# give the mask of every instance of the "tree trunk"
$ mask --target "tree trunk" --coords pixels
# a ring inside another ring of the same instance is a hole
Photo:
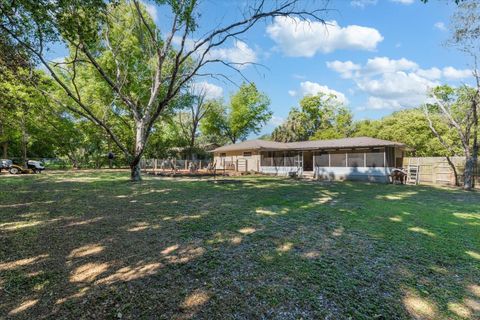
[[[142,180],[141,176],[141,172],[140,161],[143,154],[146,143],[147,138],[145,134],[145,128],[142,122],[136,124],[136,128],[135,147],[134,154],[132,158],[129,163],[131,171],[131,181],[134,182]]]
[[[458,173],[455,165],[452,160],[451,160],[449,156],[446,156],[446,159],[450,166],[454,174],[455,186],[459,186]]]
[[[21,124],[21,129],[22,133],[21,142],[22,156],[22,160],[25,164],[27,160],[27,152],[28,134],[26,128],[25,120],[24,115],[22,115]]]
[[[479,150],[478,145],[473,149],[474,151],[474,153],[472,157],[473,166],[472,183],[472,188],[475,188],[475,182],[476,174],[478,171],[477,164],[478,166],[478,160]]]
[[[78,165],[78,161],[75,155],[72,152],[71,156],[70,154],[67,154],[67,156],[72,163],[73,169],[77,169],[79,168]]]
[[[137,164],[130,164],[131,174],[131,178],[130,176],[131,181],[135,182],[140,181],[142,180],[141,173],[141,169],[139,161]]]
[[[2,155],[4,159],[7,159],[8,157],[8,141],[5,139],[4,134],[5,136],[5,131],[4,126],[2,121],[0,121],[0,135],[4,141],[2,141]]]
[[[467,154],[466,157],[465,167],[464,174],[464,183],[463,188],[466,190],[471,190],[474,186],[474,177],[475,163],[475,159],[476,157],[469,154]]]
[[[3,158],[6,159],[8,158],[8,142],[6,141],[5,140],[2,144],[2,148]]]
[[[109,140],[107,140],[108,142],[108,146],[107,146],[109,154],[110,155],[112,148],[111,144],[111,140],[110,137],[107,136],[106,138]],[[108,165],[109,165],[109,169],[112,169],[113,167],[113,158],[112,160],[109,156],[109,160]]]

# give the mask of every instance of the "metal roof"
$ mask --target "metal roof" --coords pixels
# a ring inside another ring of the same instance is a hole
[[[234,144],[227,145],[214,149],[213,152],[241,151],[244,150],[261,150],[266,151],[289,150],[304,150],[327,149],[350,148],[375,147],[385,147],[389,146],[396,147],[405,147],[406,145],[402,143],[368,137],[354,137],[352,138],[348,138],[324,140],[317,140],[296,142],[284,143],[272,141],[260,140],[249,140]]]

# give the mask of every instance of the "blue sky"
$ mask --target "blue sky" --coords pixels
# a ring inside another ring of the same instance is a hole
[[[416,0],[345,0],[330,2],[328,8],[333,9],[323,16],[329,23],[328,27],[314,22],[309,23],[279,18],[262,22],[236,40],[228,42],[212,54],[233,62],[255,62],[264,66],[260,67],[249,66],[242,69],[244,75],[270,97],[274,117],[261,133],[268,133],[286,118],[291,107],[297,106],[300,99],[306,94],[314,94],[319,91],[333,93],[351,109],[355,119],[377,119],[398,110],[417,106],[424,102],[429,88],[442,83],[455,85],[471,82],[468,58],[453,48],[447,48],[443,44],[449,37],[449,20],[456,7],[452,2],[431,0],[426,5]],[[237,19],[248,1],[203,0],[200,9],[199,28],[191,40],[197,40],[206,32],[218,25]],[[205,86],[213,97],[223,97],[227,101],[229,95],[237,89],[233,84],[209,78],[200,78],[195,80],[199,86]],[[169,21],[169,13],[164,8],[145,1],[148,10],[162,30],[168,30],[168,24],[163,25],[164,21]],[[238,84],[242,81],[239,76],[219,66],[209,66],[207,71],[224,73]],[[322,6],[323,2],[307,0],[303,3],[310,8]],[[58,50],[57,57],[66,55]]]

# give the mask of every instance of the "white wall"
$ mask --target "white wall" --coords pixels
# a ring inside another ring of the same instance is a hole
[[[284,176],[288,175],[288,173],[293,172],[299,173],[299,175],[302,171],[302,168],[296,167],[283,167],[267,166],[264,166],[260,167],[260,172],[268,174],[272,174]]]
[[[223,161],[236,163],[240,161],[242,165],[245,161],[247,166],[247,171],[259,171],[261,157],[259,153],[255,151],[251,151],[253,155],[249,156],[244,156],[244,151],[233,151],[227,152],[225,157],[220,157],[220,153],[214,153],[214,160],[216,163],[216,169],[223,169]],[[241,167],[242,171],[244,170],[244,166]]]
[[[390,173],[393,168],[385,168],[381,167],[377,168],[367,167],[315,167],[315,177],[324,180],[356,180],[378,182],[388,182]],[[269,167],[263,166],[259,168],[262,173],[279,175],[282,176],[287,176],[289,172],[296,172],[300,174],[302,173],[302,169],[297,167]]]
[[[315,174],[317,178],[328,180],[359,180],[364,181],[385,182],[389,182],[389,176],[391,172],[392,168],[388,168],[380,167],[376,168],[368,167],[315,167]]]

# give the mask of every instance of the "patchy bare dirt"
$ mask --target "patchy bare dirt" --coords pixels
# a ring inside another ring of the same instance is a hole
[[[153,319],[350,319],[475,319],[480,317],[480,193],[427,187],[353,183],[320,184],[267,177],[238,178],[242,183],[214,184],[199,180],[146,177],[142,183],[130,184],[127,172],[75,172],[0,178],[0,318]]]

